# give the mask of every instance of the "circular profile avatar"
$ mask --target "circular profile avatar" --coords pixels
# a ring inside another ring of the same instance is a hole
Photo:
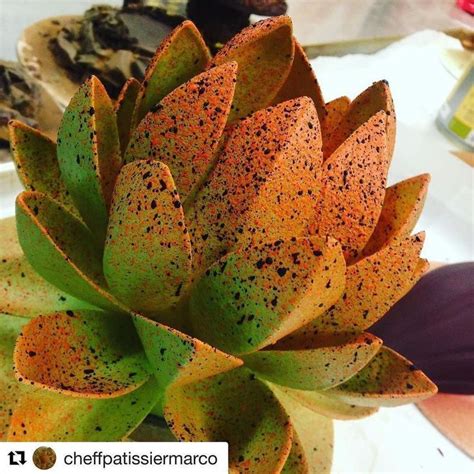
[[[56,461],[56,453],[52,448],[43,446],[36,449],[33,454],[33,462],[36,467],[42,470],[46,470],[51,468],[55,465]]]

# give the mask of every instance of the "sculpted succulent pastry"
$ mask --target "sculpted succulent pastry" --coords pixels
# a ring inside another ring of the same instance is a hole
[[[356,419],[375,413],[380,406],[395,406],[426,398],[436,392],[436,386],[412,364],[370,333],[370,328],[421,276],[428,265],[420,256],[424,234],[410,235],[424,202],[428,179],[425,175],[385,188],[395,137],[395,115],[388,85],[377,81],[352,102],[345,97],[326,104],[302,48],[293,37],[290,18],[282,16],[263,21],[242,31],[212,58],[195,26],[186,20],[162,44],[147,69],[144,81],[128,80],[115,107],[100,81],[93,76],[80,87],[67,107],[55,143],[17,120],[10,127],[13,154],[25,189],[17,198],[16,229],[13,220],[2,221],[0,306],[1,356],[1,437],[17,441],[117,441],[131,435],[149,413],[164,417],[176,439],[190,441],[229,441],[231,472],[272,473],[328,472],[332,460],[333,419]]]

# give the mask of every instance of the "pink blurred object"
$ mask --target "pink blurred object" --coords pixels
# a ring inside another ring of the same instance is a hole
[[[458,7],[474,16],[474,0],[457,0],[457,3]]]
[[[474,457],[474,395],[461,395],[440,393],[432,397],[417,404],[418,407],[429,420],[450,440],[467,454],[471,457]]]

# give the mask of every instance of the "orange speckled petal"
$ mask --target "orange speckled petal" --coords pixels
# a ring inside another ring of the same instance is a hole
[[[340,384],[347,380],[359,371],[375,356],[382,344],[380,339],[368,333],[364,333],[353,337],[347,337],[342,340],[327,343],[315,348],[299,348],[295,350],[265,350],[250,354],[244,357],[245,364],[260,377],[271,382],[288,387],[301,390],[325,390]]]
[[[18,175],[22,183],[26,190],[43,192],[52,198],[59,201],[73,213],[77,213],[70,196],[62,180],[59,167],[56,156],[56,144],[41,132],[18,121],[14,120],[9,123],[9,134],[11,151],[12,157],[15,163]]]
[[[333,396],[346,403],[350,403],[360,406],[374,407],[385,406],[397,406],[425,399],[437,393],[437,386],[420,370],[416,369],[412,363],[393,350],[384,346],[368,365],[352,378],[343,384],[326,392],[326,395]]]
[[[385,111],[387,115],[386,123],[387,141],[387,154],[389,162],[392,156],[395,142],[396,128],[396,120],[393,102],[387,81],[378,81],[368,88],[353,100],[347,112],[337,126],[330,135],[326,137],[323,147],[325,157],[329,157],[354,131],[380,111]]]
[[[133,319],[137,331],[161,389],[165,389],[171,385],[182,385],[197,381],[234,369],[242,364],[241,360],[220,351],[208,345],[177,330],[148,319],[140,315],[134,314]]]
[[[422,211],[427,194],[430,175],[425,174],[405,180],[387,188],[382,210],[376,227],[369,241],[363,251],[364,255],[370,255],[376,252],[396,238],[403,238],[409,235],[415,226]]]
[[[12,360],[15,342],[17,337],[20,332],[22,327],[28,320],[18,317],[0,314],[0,442],[6,441],[7,435],[11,420],[12,413],[19,399],[24,392],[28,390],[26,386],[20,383],[15,379]]]
[[[158,398],[157,381],[152,377],[149,381],[136,390],[121,397],[104,399],[90,399],[73,397],[40,389],[23,396],[14,411],[8,435],[8,441],[65,442],[121,441],[137,427],[149,413]]]
[[[323,165],[323,185],[317,210],[314,221],[314,227],[321,236],[329,235],[335,238],[341,243],[346,259],[350,262],[354,260],[365,246],[377,224],[384,200],[386,179],[389,163],[386,152],[385,112],[381,111],[355,131],[330,157]]]
[[[201,35],[195,25],[190,21],[184,21],[170,33],[168,37],[162,42],[155,55],[148,65],[143,83],[145,89],[140,108],[139,120],[143,117],[147,112],[173,90],[193,77],[203,71],[210,59],[210,53]]]
[[[102,83],[93,75],[78,90],[71,100],[65,111],[58,131],[57,150],[58,160],[62,178],[82,217],[94,235],[102,239],[105,234],[107,224],[108,210],[115,180],[121,165],[120,145],[115,112],[111,101]]]
[[[68,311],[34,318],[24,327],[16,343],[14,358],[16,373],[19,380],[27,384],[63,393],[90,398],[105,398],[121,396],[136,389],[147,381],[150,375],[150,368],[129,316],[96,311]]]
[[[126,82],[121,90],[115,106],[115,110],[117,118],[117,123],[120,145],[122,154],[124,153],[129,143],[131,132],[135,126],[137,121],[138,108],[144,89],[140,82],[134,78],[130,78]]]
[[[241,368],[192,384],[171,388],[167,393],[165,404],[165,419],[178,439],[184,441],[219,441],[226,440],[229,444],[229,467],[231,472],[264,474],[280,472],[290,452],[292,441],[292,429],[287,414],[269,388],[261,382],[247,369]]]
[[[19,240],[26,257],[31,265],[42,277],[61,290],[78,298],[101,308],[114,310],[120,307],[114,298],[107,292],[105,280],[102,273],[101,252],[92,235],[82,222],[77,219],[58,203],[52,200],[45,195],[37,192],[24,192],[17,197],[16,206],[16,218]]]
[[[181,197],[183,201],[205,177],[212,163],[227,121],[234,94],[237,71],[237,64],[233,62],[214,68],[199,75],[167,95],[142,121],[134,133],[129,147],[124,159],[128,162],[144,159],[157,159],[166,164],[170,169]]]
[[[228,251],[238,242],[246,244],[252,241],[256,244],[296,236],[307,235],[307,227],[313,216],[318,196],[322,157],[319,124],[313,102],[308,98],[299,98],[256,113],[250,117],[239,122],[233,128],[216,165],[201,189],[187,215],[193,246],[195,271],[199,273]]]
[[[321,127],[323,142],[323,144],[329,140],[331,135],[334,131],[348,110],[351,102],[347,96],[342,96],[331,101],[325,104],[326,115],[322,121],[321,119]],[[328,159],[328,156],[324,157]]]
[[[325,313],[297,332],[289,336],[289,340],[297,341],[301,344],[309,343],[313,340],[319,340],[326,335],[334,333],[362,331],[370,327],[384,315],[416,282],[414,274],[419,264],[419,257],[424,241],[424,234],[419,234],[400,241],[396,241],[375,254],[362,260],[347,268],[345,290],[337,303]]]
[[[321,123],[325,120],[326,114],[326,107],[319,84],[302,46],[294,38],[295,48],[295,53],[291,69],[286,81],[278,93],[273,103],[276,104],[292,99],[304,96],[310,97],[314,102],[318,115],[319,120]]]
[[[168,168],[159,161],[136,161],[123,167],[118,177],[114,191],[103,262],[105,276],[113,294],[131,308],[139,312],[155,315],[170,308],[177,303],[191,274],[191,244],[185,223],[181,201]]]
[[[324,243],[318,239],[301,238],[287,241],[279,240],[275,242],[230,253],[210,267],[192,290],[190,305],[194,332],[198,337],[214,346],[232,354],[242,354],[252,352],[273,343],[307,323],[320,314],[337,300],[344,288],[345,276],[345,264],[339,244],[335,241]]]
[[[307,408],[312,412],[331,418],[341,420],[355,420],[364,418],[370,416],[378,411],[378,407],[363,407],[352,404],[346,403],[334,397],[328,396],[328,392],[322,392],[299,390],[292,389],[285,387],[277,386],[278,390],[282,391],[288,396],[292,398],[297,402]],[[275,385],[270,385],[274,390]]]
[[[272,385],[272,390],[282,404],[289,416],[293,429],[293,442],[291,451],[283,470],[281,474],[310,474],[314,473],[323,474],[329,474],[331,470],[334,440],[334,434],[333,423],[331,419],[317,414],[298,402],[283,391]]]
[[[216,55],[211,62],[211,67],[235,60],[238,64],[238,70],[237,83],[234,100],[229,118],[230,123],[270,105],[287,78],[292,66],[294,54],[294,44],[292,36],[292,24],[290,18],[286,16],[280,16],[261,21],[244,29],[230,40]]]

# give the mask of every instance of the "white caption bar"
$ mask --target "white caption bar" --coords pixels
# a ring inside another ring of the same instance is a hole
[[[56,443],[34,442],[26,443],[9,442],[0,444],[0,474],[22,474],[46,472],[51,473],[81,474],[106,472],[113,473],[141,474],[146,473],[183,474],[228,474],[228,444],[223,442],[215,443],[189,443],[167,442],[160,443],[142,442],[127,442],[95,443],[91,442],[77,443]]]

